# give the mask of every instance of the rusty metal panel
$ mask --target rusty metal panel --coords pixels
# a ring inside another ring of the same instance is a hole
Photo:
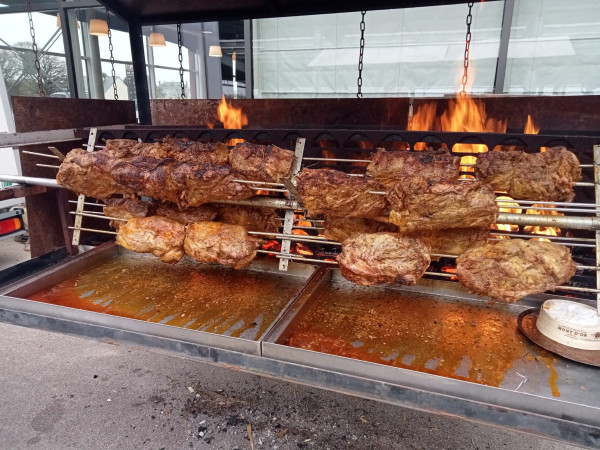
[[[230,101],[234,107],[241,108],[248,117],[248,128],[339,128],[406,129],[410,98],[372,98],[359,100],[355,98],[331,99],[239,99]],[[483,96],[478,98],[485,102],[488,117],[507,121],[507,130],[522,131],[527,119],[527,114],[531,114],[537,126],[545,130],[600,131],[600,103],[595,96],[566,96],[554,97],[532,96]],[[151,100],[153,125],[164,126],[178,126],[221,127],[217,114],[219,100]],[[438,116],[447,108],[448,98],[420,98],[413,100],[414,111],[427,102],[436,101]]]
[[[24,97],[12,97],[16,131],[23,132],[70,128],[80,128],[98,125],[102,126],[135,123],[136,119],[134,102],[125,101]],[[31,251],[32,258],[66,246],[64,233],[61,224],[61,218],[55,189],[48,189],[48,192],[26,197]],[[21,146],[20,155],[23,175],[46,178],[56,178],[57,168],[36,166],[37,164],[58,165],[58,160],[23,153],[24,150],[47,154],[52,154],[47,145]],[[82,142],[70,141],[68,142],[51,144],[64,154],[68,153],[72,148],[80,147]],[[102,220],[90,219],[91,228],[107,229],[108,224]],[[60,205],[64,205],[64,198]],[[71,199],[73,194],[69,193]]]

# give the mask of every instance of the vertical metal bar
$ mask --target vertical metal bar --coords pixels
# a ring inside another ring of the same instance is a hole
[[[292,172],[290,176],[291,182],[295,187],[295,178],[300,171],[302,162],[306,139],[304,138],[297,138],[296,143],[294,161],[292,165]],[[283,229],[283,234],[292,234],[294,211],[292,210],[287,210],[285,214]],[[280,254],[290,254],[291,241],[288,239],[283,239]],[[287,271],[289,259],[281,258],[279,262],[279,271]],[[291,189],[288,193],[288,198],[293,195]]]
[[[595,193],[595,201],[598,205],[600,201],[600,145],[594,145],[593,149],[594,153],[594,171]],[[596,266],[600,265],[600,230],[596,230]],[[600,317],[600,294],[597,294],[597,312]],[[597,271],[597,288],[600,289],[600,271]],[[600,211],[596,215],[600,218]]]
[[[494,84],[493,92],[497,94],[504,93],[505,85],[504,87],[507,62],[507,57],[510,39],[511,27],[512,23],[515,0],[505,0],[500,38],[499,52],[497,61]]]
[[[76,64],[80,63],[80,57],[76,62],[74,51],[74,46],[72,45],[71,24],[68,16],[68,12],[65,8],[61,6],[59,12],[61,19],[61,24],[65,57],[68,79],[68,84],[71,98],[79,98],[76,68]],[[77,55],[79,55],[79,47],[77,47]]]
[[[133,20],[129,22],[129,33],[135,84],[137,104],[140,124],[148,125],[152,123],[150,101],[147,76],[141,23],[137,20]]]
[[[78,252],[78,247],[72,244],[72,231],[68,228],[71,227],[69,213],[68,192],[64,189],[55,189],[56,194],[59,214],[66,250],[68,254],[72,256],[76,255]]]
[[[245,98],[254,98],[253,91],[253,69],[252,62],[253,58],[252,51],[252,42],[253,38],[252,33],[253,33],[252,26],[252,20],[244,20],[244,41],[245,49],[244,53],[245,61],[245,65],[244,69],[245,73]]]
[[[78,246],[80,241],[81,227],[83,217],[81,214],[77,214],[75,217],[73,237],[72,242],[73,246]],[[87,151],[90,152],[94,151],[94,149],[96,142],[97,132],[97,128],[91,128],[88,140]],[[84,209],[85,195],[81,194],[78,196],[76,212],[79,213],[83,212]]]

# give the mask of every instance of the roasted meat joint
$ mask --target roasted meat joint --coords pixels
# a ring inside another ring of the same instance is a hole
[[[552,243],[509,239],[495,244],[487,240],[499,214],[497,194],[530,201],[573,201],[574,184],[582,178],[578,158],[564,147],[554,147],[532,154],[519,150],[500,150],[479,154],[470,177],[461,176],[461,159],[444,148],[419,151],[389,151],[379,147],[373,151],[365,173],[350,173],[330,168],[304,168],[293,178],[294,152],[274,146],[243,142],[231,147],[221,143],[205,143],[166,138],[159,142],[145,143],[124,139],[107,140],[105,148],[92,152],[76,149],[70,152],[60,167],[57,179],[60,184],[80,193],[103,199],[105,215],[117,232],[117,244],[136,252],[152,253],[166,263],[176,263],[186,255],[199,262],[219,264],[239,269],[248,267],[268,238],[282,239],[283,218],[280,211],[261,200],[255,207],[252,198],[259,187],[285,186],[285,180],[296,185],[299,203],[305,211],[287,233],[298,237],[297,250],[303,246],[302,239],[335,244],[338,253],[331,261],[339,266],[342,277],[356,284],[366,286],[395,283],[413,286],[424,275],[433,262],[455,258],[457,279],[472,292],[512,302],[527,295],[552,290],[569,280],[576,273],[569,248]],[[316,230],[312,236],[306,230]]]

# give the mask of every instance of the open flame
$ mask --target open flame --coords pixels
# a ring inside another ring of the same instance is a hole
[[[500,212],[520,214],[522,211],[521,207],[513,201],[514,199],[508,196],[500,196],[496,198],[499,200],[504,200],[497,203],[499,208]],[[519,229],[518,225],[502,224],[493,224],[489,227],[493,230],[496,230],[510,232],[518,232]],[[509,236],[504,236],[501,234],[497,234],[498,238],[503,239],[509,239]]]
[[[528,115],[526,124],[524,128],[524,134],[538,134],[540,129],[539,127],[536,127],[531,116],[532,115]]]
[[[528,226],[526,226],[523,231],[527,233],[538,235],[553,236],[561,236],[562,234],[560,228],[556,227]],[[553,210],[543,210],[527,209],[526,214],[538,215],[557,216],[564,216],[564,214]],[[533,207],[554,207],[554,205],[546,205],[534,204]],[[533,238],[533,240],[546,241],[550,241],[549,239],[541,238]]]
[[[247,115],[242,112],[242,108],[236,108],[226,101],[224,94],[218,107],[218,119],[222,122],[225,129],[240,129],[244,126],[248,125],[248,120]],[[230,145],[235,145],[244,142],[244,139],[231,139],[225,144]]]
[[[491,132],[506,133],[506,121],[489,118],[486,112],[485,103],[481,100],[474,99],[468,95],[458,96],[455,100],[449,100],[447,110],[440,116],[436,118],[436,110],[437,106],[435,102],[429,102],[420,106],[408,125],[408,130],[433,131],[484,132]],[[461,144],[454,145],[453,150],[458,153],[480,153],[488,151],[487,147],[482,144]],[[475,164],[477,157],[469,155],[461,157],[462,172],[473,172],[474,168],[465,164]],[[419,143],[415,146],[415,150],[422,150],[426,147],[424,143]],[[471,174],[463,174],[460,178],[475,178]]]

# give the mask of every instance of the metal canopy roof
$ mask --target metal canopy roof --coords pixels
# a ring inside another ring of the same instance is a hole
[[[367,10],[373,10],[468,3],[463,0],[305,0],[129,0],[98,0],[105,6],[128,21],[139,21],[142,25],[166,23],[215,21],[222,20],[261,18],[334,13]]]

